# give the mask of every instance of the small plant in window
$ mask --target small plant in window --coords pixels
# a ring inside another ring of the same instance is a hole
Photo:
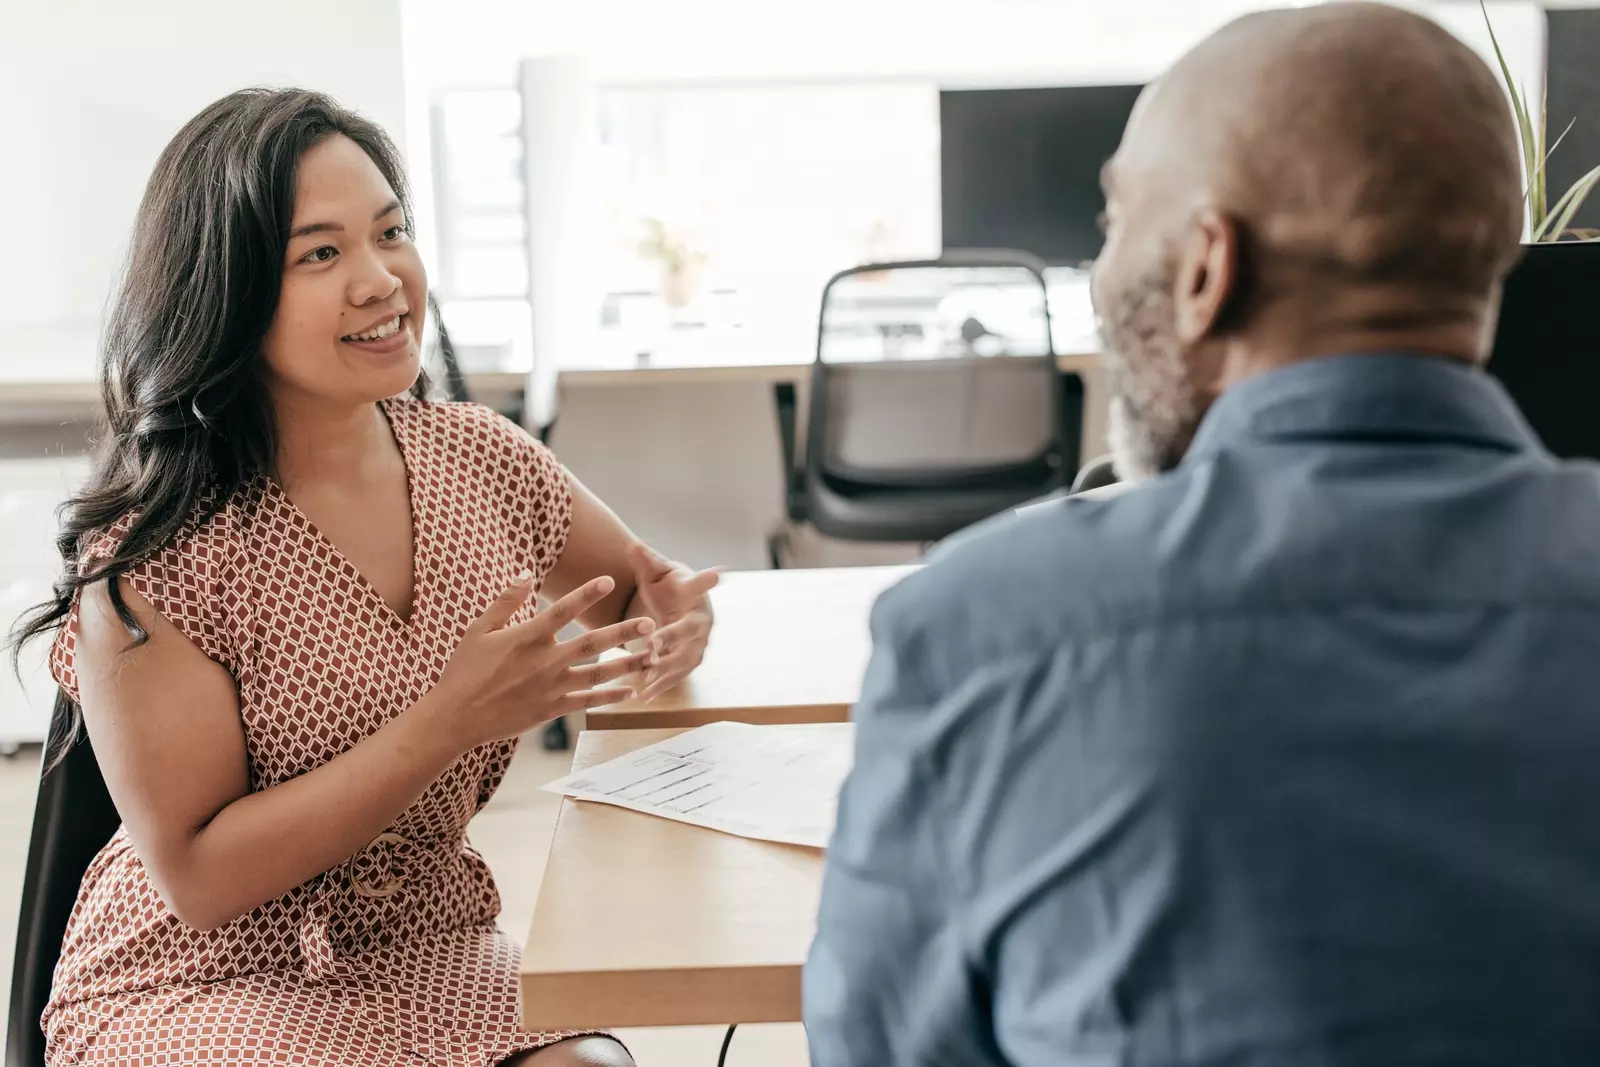
[[[1600,166],[1593,168],[1576,181],[1551,205],[1547,198],[1546,162],[1576,121],[1575,117],[1554,143],[1547,147],[1545,93],[1541,93],[1540,108],[1536,123],[1524,95],[1514,80],[1498,41],[1484,0],[1479,1],[1505,85],[1510,97],[1517,124],[1528,184],[1525,195],[1527,206],[1529,240],[1534,243],[1553,243],[1567,237],[1584,240],[1600,238],[1600,231],[1570,228],[1572,220],[1600,179]]]
[[[679,309],[692,303],[699,292],[701,270],[708,259],[707,255],[695,247],[687,235],[675,230],[659,218],[642,219],[645,235],[639,244],[639,254],[659,265],[661,294],[668,307]]]

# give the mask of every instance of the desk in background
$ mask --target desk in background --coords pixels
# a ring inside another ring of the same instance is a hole
[[[755,841],[614,807],[563,799],[520,970],[521,1022],[529,1030],[639,1027],[801,1021],[801,970],[814,935],[825,855],[821,850]],[[572,768],[577,772],[678,734],[679,730],[588,731],[579,737]]]
[[[711,597],[716,620],[706,659],[684,684],[646,703],[632,701],[588,712],[588,727],[595,730],[697,726],[727,720],[766,724],[846,721],[857,698],[870,652],[869,615],[877,596],[917,568],[900,566],[726,573]]]

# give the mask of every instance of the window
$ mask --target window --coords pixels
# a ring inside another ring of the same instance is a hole
[[[806,360],[813,354],[820,290],[833,272],[865,262],[935,256],[939,250],[938,94],[927,82],[609,88],[597,93],[596,122],[599,281],[592,349],[562,354],[563,362],[614,364],[648,354],[680,353],[693,361]],[[438,200],[441,293],[453,334],[487,344],[497,332],[513,347],[527,320],[526,222],[523,213],[521,106],[513,89],[443,93],[434,107],[434,152]]]
[[[600,190],[607,227],[603,268],[608,288],[601,319],[603,330],[625,351],[647,351],[655,344],[706,342],[711,347],[739,330],[739,346],[759,345],[769,358],[808,359],[814,346],[818,303],[823,285],[833,272],[865,262],[935,256],[939,250],[938,97],[929,84],[836,84],[612,89],[599,97]]]
[[[520,96],[514,89],[455,91],[442,94],[434,101],[431,124],[439,258],[433,283],[464,370],[526,368],[526,346],[530,324]],[[520,361],[510,353],[524,353]]]

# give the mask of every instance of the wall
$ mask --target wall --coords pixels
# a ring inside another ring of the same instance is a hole
[[[66,0],[8,3],[0,30],[0,141],[7,159],[0,169],[0,203],[5,205],[7,254],[0,258],[0,343],[0,379],[36,349],[13,338],[39,338],[44,351],[59,352],[50,342],[66,335],[76,358],[88,359],[76,340],[92,339],[120,261],[142,189],[159,151],[178,127],[205,104],[233,89],[254,84],[298,84],[325,90],[384,124],[400,141],[406,136],[399,0],[279,0],[268,7],[201,0],[151,0],[134,4]]]
[[[1554,10],[1550,12],[1548,108],[1548,137],[1552,143],[1572,123],[1548,164],[1548,198],[1552,207],[1562,193],[1596,166],[1600,166],[1600,68],[1595,59],[1600,43],[1600,10]],[[1572,222],[1575,227],[1600,228],[1600,196],[1591,195]]]

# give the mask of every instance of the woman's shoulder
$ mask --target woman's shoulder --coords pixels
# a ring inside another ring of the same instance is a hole
[[[224,609],[225,591],[251,557],[242,541],[258,510],[260,483],[252,483],[226,495],[219,490],[204,490],[176,529],[162,537],[161,529],[141,526],[141,511],[129,511],[107,528],[84,538],[79,559],[80,574],[91,574],[129,550],[137,557],[117,568],[135,593],[146,600],[209,656],[232,671],[236,662]],[[57,633],[49,657],[54,678],[74,700],[78,697],[75,662],[82,589]],[[149,548],[129,545],[129,538],[161,538]]]
[[[240,538],[254,509],[251,502],[258,494],[258,486],[251,484],[226,494],[216,489],[202,490],[185,516],[164,539],[139,553],[141,560],[129,569],[130,576],[146,571],[160,571],[170,582],[185,574],[208,578],[218,576],[228,561],[237,554]],[[142,512],[135,510],[123,514],[115,523],[85,540],[81,557],[83,567],[90,568],[117,555],[131,537],[143,535]]]

